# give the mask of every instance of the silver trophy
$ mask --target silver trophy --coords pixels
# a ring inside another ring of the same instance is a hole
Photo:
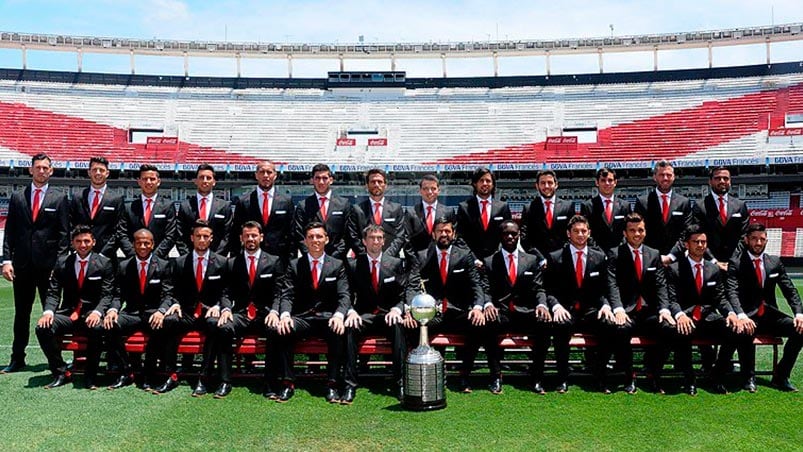
[[[420,324],[420,344],[408,354],[406,361],[403,390],[404,388],[403,406],[409,410],[420,411],[436,410],[446,407],[445,386],[444,360],[440,353],[429,345],[427,324],[437,313],[437,303],[433,297],[425,293],[421,293],[413,298],[410,307],[411,316]]]

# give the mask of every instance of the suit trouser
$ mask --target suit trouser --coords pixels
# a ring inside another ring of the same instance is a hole
[[[203,314],[197,318],[188,313],[183,313],[182,317],[172,314],[164,318],[163,325],[161,332],[157,337],[157,341],[164,343],[162,360],[164,364],[165,371],[169,374],[175,373],[179,345],[182,337],[188,332],[193,331],[198,331],[208,335],[207,322]],[[208,378],[211,374],[214,363],[211,352],[210,341],[205,341],[203,349],[203,358],[201,372],[202,378]]]
[[[209,353],[217,359],[218,371],[221,382],[231,383],[231,372],[234,350],[234,339],[249,334],[257,334],[262,335],[266,334],[266,327],[264,323],[265,315],[258,315],[253,319],[249,319],[245,313],[232,313],[232,320],[218,327],[218,318],[207,318],[208,340],[211,348]],[[266,354],[265,371],[265,380],[269,380],[273,373],[273,366],[269,357],[271,353],[269,350]]]
[[[569,356],[571,335],[575,332],[598,335],[600,342],[604,342],[610,334],[610,328],[602,324],[597,318],[597,310],[587,310],[579,313],[572,308],[570,320],[561,323],[551,322],[542,335],[536,342],[539,346],[538,355],[539,361],[538,365],[543,369],[544,361],[551,337],[553,342],[559,381],[564,382],[568,380],[569,372]],[[589,364],[596,377],[600,378],[600,362],[597,350],[588,350],[587,357],[590,361]]]
[[[342,335],[338,335],[331,330],[328,325],[331,315],[315,315],[293,316],[292,319],[295,325],[290,334],[275,336],[279,366],[279,378],[290,383],[294,381],[293,362],[296,342],[300,339],[307,337],[316,337],[324,339],[328,344],[327,359],[327,379],[329,386],[337,383],[340,371],[346,359],[346,338],[347,332]]]
[[[658,335],[657,313],[644,311],[628,313],[631,322],[621,325],[616,325],[613,321],[603,320],[609,333],[608,340],[600,341],[599,354],[603,379],[607,368],[606,364],[614,355],[618,367],[624,372],[627,380],[634,378],[633,353],[631,342],[632,337],[638,335],[656,339]],[[660,354],[660,345],[649,346],[645,353],[645,366],[647,374],[652,377],[660,373],[657,369],[657,361]]]
[[[534,382],[540,382],[543,378],[545,357],[549,346],[548,323],[536,317],[534,312],[507,311],[505,312],[500,311],[499,316],[499,321],[501,325],[501,332],[526,335],[533,340],[533,345],[531,349],[530,356],[532,363],[530,370],[530,374]]]
[[[14,303],[15,310],[13,328],[13,339],[11,360],[21,362],[26,356],[25,350],[29,342],[31,314],[36,293],[38,291],[40,302],[43,307],[49,285],[49,280],[52,269],[32,269],[23,271],[15,271],[15,277],[13,281]]]
[[[87,354],[85,374],[87,380],[92,380],[96,376],[102,347],[103,334],[104,332],[102,323],[93,328],[87,327],[85,322],[86,316],[81,317],[75,321],[71,320],[69,316],[61,314],[54,314],[52,324],[46,328],[36,327],[36,334],[42,350],[47,359],[49,368],[54,375],[66,374],[67,366],[63,358],[57,337],[67,333],[84,333],[87,337]]]
[[[501,376],[501,350],[499,346],[497,337],[501,329],[501,322],[488,322],[482,326],[474,326],[468,318],[468,311],[459,311],[455,309],[447,309],[446,313],[438,315],[430,321],[428,325],[431,333],[459,334],[464,336],[465,340],[464,346],[456,350],[457,357],[462,361],[461,376],[466,377],[471,374],[480,345],[485,347],[491,378],[497,378]]]
[[[346,349],[347,359],[345,367],[345,381],[347,385],[357,386],[358,376],[358,367],[357,363],[360,341],[364,336],[374,334],[381,334],[391,341],[392,355],[392,371],[395,382],[401,380],[407,345],[404,328],[401,324],[390,325],[385,324],[385,314],[366,313],[361,315],[362,325],[356,328],[349,328],[346,333]]]
[[[158,339],[154,340],[154,335],[149,323],[149,317],[152,312],[140,315],[123,312],[118,312],[117,324],[111,329],[106,331],[107,339],[107,352],[111,355],[109,360],[116,359],[125,373],[132,373],[132,365],[125,348],[125,343],[128,337],[138,331],[142,331],[148,335],[148,340],[145,347],[145,363],[144,372],[145,380],[149,381],[155,376],[156,366],[156,362],[158,355]]]

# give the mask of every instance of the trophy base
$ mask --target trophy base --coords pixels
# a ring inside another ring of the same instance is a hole
[[[405,409],[412,411],[432,411],[441,409],[446,408],[447,404],[445,399],[443,400],[431,402],[424,402],[421,397],[405,396],[402,404]]]
[[[404,380],[404,395],[402,404],[406,409],[414,411],[431,411],[446,408],[444,361],[439,352],[426,345],[418,347],[409,353],[406,362]]]

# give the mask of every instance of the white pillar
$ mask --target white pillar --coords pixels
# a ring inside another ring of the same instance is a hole
[[[446,56],[445,53],[443,53],[441,54],[442,64],[442,68],[443,78],[446,78],[447,76],[446,60]]]
[[[22,65],[22,69],[25,70],[27,69],[27,49],[26,47],[23,43],[21,46]]]
[[[656,46],[654,46],[653,54],[654,66],[654,71],[658,71],[658,47]]]
[[[766,64],[769,65],[771,64],[770,43],[770,39],[768,36],[766,39]]]
[[[132,48],[130,51],[130,70],[132,75],[135,74],[135,60],[134,51]]]
[[[187,77],[188,77],[189,67],[188,55],[187,51],[185,51],[183,52],[184,68],[184,76]]]
[[[494,76],[494,77],[498,77],[498,71],[499,67],[498,58],[498,52],[494,51],[493,56]]]
[[[82,49],[79,48],[77,51],[77,72],[82,72]]]
[[[603,72],[603,52],[601,47],[597,49],[598,53],[598,57],[599,73],[602,74]]]
[[[548,76],[552,75],[551,74],[551,66],[550,55],[549,50],[546,50],[545,53],[546,74]]]
[[[241,56],[240,52],[235,53],[236,67],[237,78],[241,78]]]
[[[708,67],[711,68],[713,67],[713,58],[712,43],[710,40],[707,47],[708,51]]]
[[[288,54],[287,56],[288,66],[288,78],[292,78],[293,76],[292,54]]]

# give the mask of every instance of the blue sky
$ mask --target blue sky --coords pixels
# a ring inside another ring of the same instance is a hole
[[[0,30],[81,36],[99,36],[196,40],[333,43],[356,42],[361,34],[367,42],[492,40],[499,39],[544,39],[603,36],[616,35],[647,34],[803,22],[803,11],[798,0],[774,0],[762,2],[756,0],[647,2],[643,1],[428,1],[412,0],[392,2],[327,1],[239,1],[123,0],[47,1],[7,0],[0,3]],[[764,46],[740,46],[714,50],[714,65],[758,64],[765,61]],[[39,69],[76,70],[75,54],[30,51],[28,55],[28,67]],[[663,68],[699,67],[707,65],[707,52],[702,50],[661,53],[658,64]],[[137,73],[183,74],[183,61],[179,58],[137,57]],[[605,57],[605,70],[651,70],[652,54],[619,54]],[[544,58],[502,58],[499,75],[540,74],[545,72]],[[192,58],[189,71],[193,75],[234,75],[235,63],[229,59]],[[83,59],[84,71],[128,72],[128,56],[87,55]],[[556,57],[552,59],[552,73],[597,72],[597,56],[581,57]],[[246,60],[242,67],[244,76],[287,76],[287,63],[280,60]],[[449,60],[449,76],[492,75],[491,60]],[[414,76],[440,76],[440,62],[435,60],[399,60],[398,68]],[[338,69],[335,61],[295,61],[294,77],[323,77],[326,71]],[[773,62],[802,60],[803,42],[775,44],[771,53]],[[346,61],[346,70],[389,70],[389,60]],[[0,49],[0,67],[21,67],[20,51]]]

